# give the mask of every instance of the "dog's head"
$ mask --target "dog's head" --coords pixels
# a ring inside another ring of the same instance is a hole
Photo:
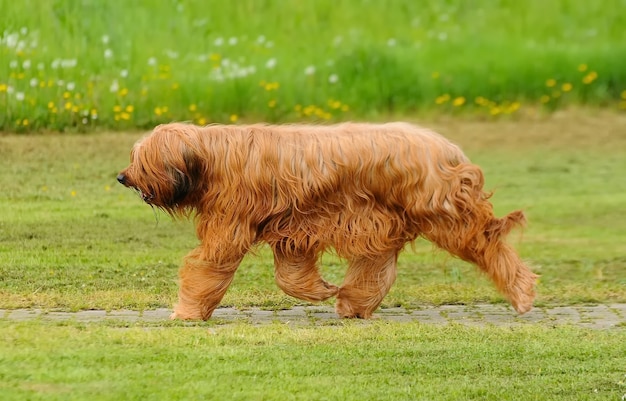
[[[200,145],[198,139],[197,127],[187,124],[174,123],[157,126],[152,133],[137,142],[131,150],[130,165],[119,173],[117,180],[125,186],[136,190],[145,202],[162,209],[171,214],[184,213],[185,208],[191,205],[199,192],[203,181],[201,178],[204,168],[200,154]]]

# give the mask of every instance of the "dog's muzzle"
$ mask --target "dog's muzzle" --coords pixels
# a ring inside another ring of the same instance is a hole
[[[120,173],[117,177],[117,181],[121,184],[126,186],[126,176],[124,174]]]

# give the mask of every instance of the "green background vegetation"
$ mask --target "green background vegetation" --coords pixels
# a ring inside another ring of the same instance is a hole
[[[116,129],[147,128],[161,122],[186,119],[201,124],[216,122],[368,119],[393,115],[422,115],[426,113],[476,114],[489,118],[526,115],[582,104],[626,109],[626,3],[622,0],[586,1],[582,0],[420,1],[325,0],[307,1],[285,0],[193,1],[0,0],[0,61],[0,130],[88,130],[98,127]]]

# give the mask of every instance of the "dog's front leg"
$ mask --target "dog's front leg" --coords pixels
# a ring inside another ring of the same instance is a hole
[[[333,284],[326,282],[321,276],[317,266],[317,255],[312,251],[297,251],[293,250],[286,252],[278,246],[274,247],[275,271],[275,278],[278,285],[286,294],[304,300],[316,302],[325,300],[336,295],[339,288]]]
[[[207,259],[205,249],[201,246],[191,252],[185,259],[184,263],[179,272],[179,286],[178,301],[171,316],[172,319],[195,320],[208,320],[221,301],[228,288],[243,257],[243,254],[232,254],[227,257],[222,257],[216,260]]]

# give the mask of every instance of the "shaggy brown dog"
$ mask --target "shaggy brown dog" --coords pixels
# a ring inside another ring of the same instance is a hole
[[[179,301],[172,317],[183,319],[208,319],[223,297],[244,255],[258,242],[267,242],[274,252],[275,277],[279,287],[289,295],[308,301],[319,301],[337,296],[336,311],[342,317],[369,318],[388,292],[396,277],[397,255],[406,244],[422,236],[454,255],[475,264],[490,277],[519,313],[528,312],[532,306],[536,277],[503,238],[513,227],[524,223],[524,213],[516,211],[501,219],[494,216],[488,194],[483,191],[483,174],[479,167],[471,163],[458,147],[434,132],[405,123],[373,124],[348,123],[330,126],[284,125],[215,126],[200,127],[188,124],[174,123],[159,126],[132,148],[130,166],[119,174],[118,180],[126,186],[136,189],[147,203],[162,209],[174,216],[195,216],[200,245],[187,256],[180,271]],[[318,255],[331,246],[350,265],[341,288],[329,283],[320,276],[317,265]]]

